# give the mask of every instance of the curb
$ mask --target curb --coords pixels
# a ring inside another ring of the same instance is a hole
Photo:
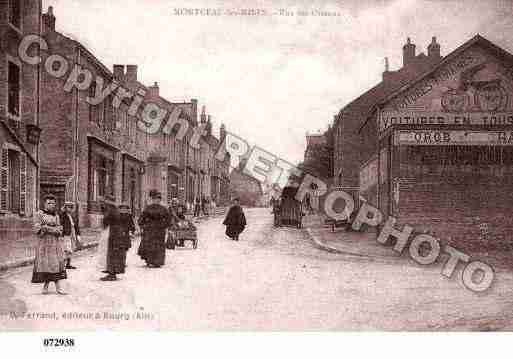
[[[315,247],[321,250],[331,253],[340,254],[348,256],[354,256],[354,257],[370,259],[372,260],[379,259],[380,257],[365,255],[357,253],[345,251],[325,244],[323,243],[312,234],[311,228],[306,228],[306,231],[308,235],[314,246]]]
[[[33,264],[35,258],[32,257],[28,258],[20,259],[13,261],[0,264],[0,272],[4,272],[10,269],[14,269],[16,268],[28,266]],[[82,252],[81,251],[93,248],[98,246],[98,242],[92,242],[84,245],[78,250],[74,253]]]

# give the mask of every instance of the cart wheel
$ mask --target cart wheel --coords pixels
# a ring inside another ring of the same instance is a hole
[[[199,241],[195,240],[193,242],[193,249],[197,249],[197,242]]]

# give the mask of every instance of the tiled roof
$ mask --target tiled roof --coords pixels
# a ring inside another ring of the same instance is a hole
[[[358,122],[354,124],[354,128],[357,132],[372,112],[375,106],[390,94],[406,85],[414,80],[424,72],[434,68],[438,64],[442,58],[436,59],[431,59],[422,53],[416,56],[416,61],[396,71],[389,71],[387,81],[382,81],[378,84],[364,93],[360,96],[341,109],[338,116],[339,120],[346,121],[353,119]]]

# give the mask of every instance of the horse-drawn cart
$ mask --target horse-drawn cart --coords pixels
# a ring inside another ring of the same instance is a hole
[[[283,189],[280,202],[273,210],[274,216],[274,226],[290,226],[298,228],[302,228],[302,220],[304,215],[301,201],[295,200],[295,196],[297,192],[297,188],[288,186]]]

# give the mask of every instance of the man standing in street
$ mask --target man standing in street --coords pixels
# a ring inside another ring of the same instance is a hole
[[[198,195],[195,199],[194,204],[194,217],[199,217],[201,209],[201,201],[199,196]]]
[[[77,250],[81,246],[80,237],[80,233],[78,217],[74,215],[74,202],[65,202],[60,215],[60,221],[63,228],[64,245],[66,258],[66,269],[75,269],[77,268],[71,265],[71,257],[73,252]]]

